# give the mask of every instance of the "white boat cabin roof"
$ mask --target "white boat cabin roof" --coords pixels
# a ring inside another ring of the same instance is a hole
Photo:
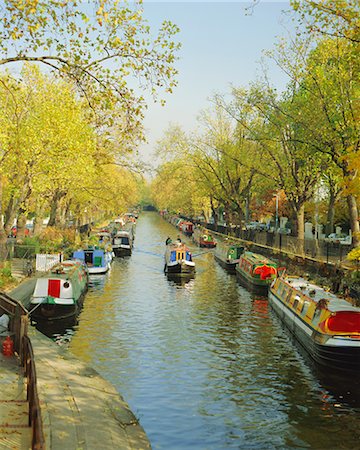
[[[340,311],[353,311],[360,312],[360,308],[352,305],[347,301],[345,299],[341,298],[330,292],[326,291],[322,288],[309,282],[309,281],[301,277],[285,276],[283,279],[289,283],[293,287],[298,291],[300,291],[305,295],[317,302],[323,299],[329,300],[327,308],[331,311],[335,312]]]

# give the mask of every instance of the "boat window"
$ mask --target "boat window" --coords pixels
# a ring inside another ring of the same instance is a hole
[[[122,244],[125,245],[129,245],[129,238],[127,237],[122,237]]]
[[[321,310],[320,308],[316,308],[314,312],[314,314],[312,320],[313,321],[319,318],[321,314]]]
[[[292,295],[292,290],[290,289],[286,290],[285,289],[285,294],[287,294],[286,298],[286,302],[289,303],[291,299]]]
[[[85,252],[85,263],[88,264],[88,263],[92,264],[93,262],[93,253],[91,252]]]
[[[293,307],[295,309],[297,309],[298,305],[299,305],[300,297],[299,295],[296,295],[294,300]]]

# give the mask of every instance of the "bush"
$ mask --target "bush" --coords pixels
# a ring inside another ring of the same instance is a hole
[[[360,262],[360,247],[357,247],[352,250],[351,250],[347,256],[347,258],[349,261],[353,261],[359,264]]]
[[[70,246],[75,246],[75,234],[74,230],[61,230],[54,227],[47,227],[39,236],[40,244],[40,248],[41,252],[46,253],[55,253],[60,252]]]

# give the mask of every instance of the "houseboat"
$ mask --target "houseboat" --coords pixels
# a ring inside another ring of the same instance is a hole
[[[64,261],[53,266],[50,272],[44,277],[37,279],[33,295],[30,300],[30,316],[33,321],[38,322],[59,320],[72,318],[78,314],[82,306],[84,297],[88,287],[88,272],[86,267],[82,262],[73,260]]]
[[[120,230],[113,236],[112,241],[112,250],[114,253],[116,257],[126,256],[130,256],[132,252],[133,243],[133,239],[132,236],[129,231],[121,230]]]
[[[193,233],[193,239],[196,244],[201,247],[211,248],[215,248],[217,244],[215,240],[211,234],[207,230],[196,228]]]
[[[348,371],[360,373],[360,308],[353,306],[345,300],[315,285],[300,277],[279,276],[269,289],[269,302],[274,310],[299,342],[317,363],[327,367],[342,371]]]
[[[235,273],[236,267],[239,263],[240,257],[244,251],[244,247],[238,244],[232,243],[220,243],[216,248],[214,256],[217,262],[228,271]]]
[[[182,222],[180,226],[181,231],[187,236],[191,237],[194,231],[194,225],[192,222],[186,221],[184,222]]]
[[[112,252],[103,249],[93,248],[90,247],[84,250],[78,250],[74,252],[72,258],[76,260],[80,260],[87,266],[89,275],[96,274],[103,274],[107,272],[110,268],[112,260]]]
[[[192,261],[192,255],[188,247],[184,244],[180,242],[170,243],[166,246],[165,257],[165,263],[164,272],[170,275],[187,275],[195,273],[195,262]]]
[[[270,284],[277,277],[277,264],[273,261],[263,256],[263,255],[250,252],[244,252],[240,257],[238,265],[236,267],[236,274],[241,283],[245,285],[247,288],[260,294],[266,295]]]

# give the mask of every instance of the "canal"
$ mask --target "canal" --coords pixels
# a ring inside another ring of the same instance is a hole
[[[251,295],[237,283],[235,276],[229,275],[215,262],[211,251],[196,248],[185,238],[195,256],[197,271],[194,279],[180,284],[167,279],[163,272],[164,243],[168,235],[176,238],[177,230],[154,213],[143,213],[138,220],[134,251],[131,257],[117,260],[113,264],[111,272],[95,281],[86,298],[84,306],[69,345],[70,350],[81,359],[89,363],[121,393],[143,426],[154,449],[277,449],[282,448],[351,449],[360,447],[359,406],[359,381],[346,379],[319,371],[294,343],[270,308],[266,298]]]

